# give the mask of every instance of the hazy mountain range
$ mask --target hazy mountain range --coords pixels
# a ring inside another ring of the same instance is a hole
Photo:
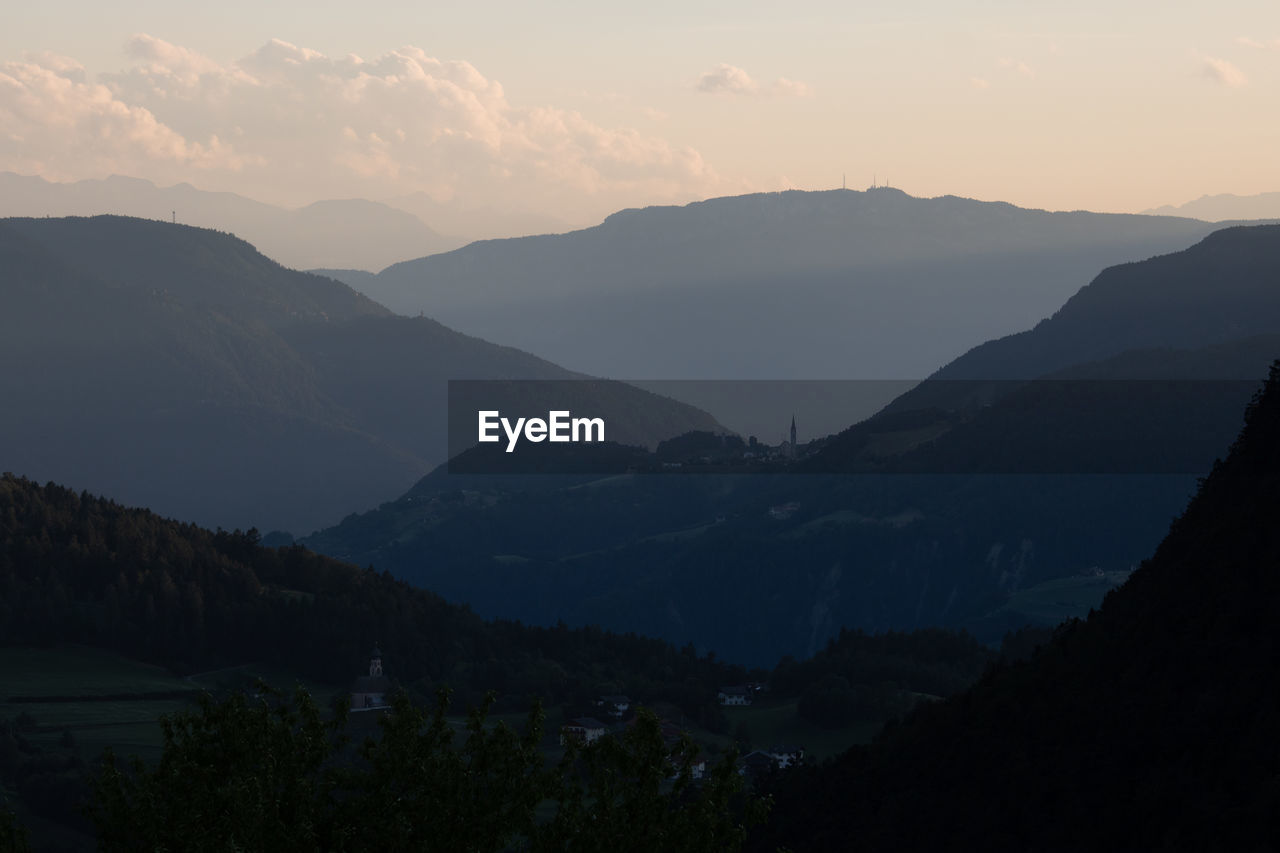
[[[1034,330],[975,348],[936,376],[966,375],[961,369],[990,353],[977,375],[1078,380],[1070,397],[1041,392],[1065,386],[1000,382],[998,394],[971,401],[966,383],[928,381],[878,416],[825,443],[800,469],[865,472],[860,476],[624,476],[598,479],[590,488],[529,480],[486,484],[434,472],[397,501],[315,535],[309,544],[336,557],[374,563],[493,615],[602,624],[700,644],[739,659],[770,663],[779,653],[812,654],[841,626],[877,629],[963,624],[993,637],[1028,620],[1038,585],[1060,578],[1077,594],[1092,587],[1095,602],[1108,585],[1096,573],[1124,573],[1148,552],[1237,427],[1252,383],[1207,381],[1192,398],[1161,395],[1161,383],[1115,400],[1116,379],[1260,380],[1280,344],[1280,226],[1226,229],[1181,252],[1107,269]],[[1042,475],[1000,474],[1003,454],[1036,454],[1041,444],[1083,451],[1084,469],[1051,467]],[[1094,460],[1143,459],[1153,443],[1177,448],[1186,464],[1173,467],[1089,467]],[[445,499],[461,486],[486,496],[462,503]],[[918,474],[880,474],[882,470],[915,470]]]
[[[1146,215],[1183,216],[1210,221],[1271,219],[1280,218],[1280,192],[1267,192],[1245,196],[1226,194],[1206,195],[1180,205],[1166,205],[1144,211]]]
[[[233,233],[281,264],[298,269],[333,267],[378,270],[395,262],[458,247],[469,241],[461,236],[439,234],[417,216],[394,206],[362,199],[322,200],[295,210],[270,205],[231,193],[202,191],[186,183],[162,188],[146,180],[120,176],[69,183],[50,182],[40,178],[0,171],[0,217],[18,217],[120,215],[169,221],[175,216],[179,223]]]
[[[953,407],[964,404],[954,395],[975,393],[983,381],[994,380],[998,387],[1012,387],[1005,380],[1024,380],[1056,373],[1070,367],[1113,357],[1128,350],[1206,348],[1280,331],[1280,264],[1275,256],[1280,224],[1221,229],[1186,251],[1109,268],[1033,328],[984,343],[933,373],[928,381],[906,393],[889,408],[897,411],[941,404]],[[1138,378],[1193,377],[1186,372],[1170,374],[1171,367],[1185,372],[1188,365],[1151,357]],[[1210,378],[1242,378],[1242,374],[1223,364],[1224,372]]]
[[[621,211],[595,227],[566,234],[474,243],[462,249],[392,266],[371,279],[364,275],[348,283],[397,312],[432,316],[458,330],[528,349],[575,370],[628,379],[920,379],[981,341],[1026,328],[1053,310],[1103,267],[1186,247],[1213,227],[1193,220],[1080,212],[1052,213],[952,197],[921,199],[884,187],[867,191],[790,192],[721,198],[683,206]]]
[[[565,379],[581,377],[531,355],[454,332],[427,318],[401,318],[335,280],[284,268],[235,237],[188,226],[119,217],[0,220],[0,393],[11,416],[0,420],[0,470],[73,483],[209,526],[279,528],[305,532],[393,497],[446,458],[445,388],[447,379]],[[614,439],[648,444],[692,429],[720,429],[712,417],[684,405],[618,383],[583,383],[585,406],[616,424]]]

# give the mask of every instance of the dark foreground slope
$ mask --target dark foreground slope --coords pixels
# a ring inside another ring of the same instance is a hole
[[[715,713],[713,685],[742,681],[746,670],[677,650],[661,641],[607,633],[599,629],[535,628],[482,620],[471,611],[380,573],[317,555],[299,546],[278,549],[259,546],[255,532],[213,532],[55,485],[5,475],[0,478],[0,647],[81,643],[165,666],[184,674],[252,661],[273,664],[326,684],[348,685],[377,643],[384,652],[389,674],[401,685],[426,693],[445,682],[471,700],[492,689],[518,704],[537,694],[558,701],[588,701],[623,684],[638,695],[676,701],[693,716],[700,707]],[[700,686],[688,697],[681,693],[688,678]]]
[[[781,786],[775,820],[756,842],[763,851],[783,842],[797,849],[839,849],[856,839],[861,850],[985,850],[1264,850],[1280,845],[1280,640],[1275,616],[1280,610],[1280,363],[1246,413],[1246,427],[1152,556],[1086,620],[1067,624],[1030,661],[994,671],[968,692],[915,714],[866,748],[857,748],[829,765],[805,771]]]
[[[207,526],[281,528],[303,533],[399,494],[446,457],[445,389],[447,379],[569,379],[575,374],[523,352],[459,334],[425,317],[399,317],[335,280],[286,269],[230,235],[161,222],[117,217],[0,220],[0,400],[0,469],[83,486]],[[616,383],[598,402],[618,423],[650,425],[655,431],[617,439],[650,442],[715,423],[707,414]]]

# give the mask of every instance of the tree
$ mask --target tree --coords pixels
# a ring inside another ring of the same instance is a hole
[[[326,845],[328,780],[321,771],[342,741],[343,716],[326,723],[311,696],[299,687],[292,703],[265,687],[254,697],[238,692],[219,703],[206,693],[199,699],[199,709],[162,719],[163,753],[157,767],[149,768],[136,758],[123,769],[108,748],[96,781],[90,812],[98,831],[100,850],[313,850]]]
[[[571,748],[560,763],[548,766],[538,748],[544,727],[541,707],[533,708],[522,733],[487,718],[493,695],[469,712],[459,734],[448,716],[450,693],[441,689],[431,709],[416,705],[400,692],[378,721],[378,730],[355,745],[348,736],[345,705],[328,721],[301,687],[290,701],[262,685],[253,697],[239,692],[220,702],[204,695],[198,709],[163,720],[164,751],[153,769],[136,760],[123,769],[109,752],[96,779],[91,810],[102,850],[171,850],[498,851],[510,849],[590,851],[601,850],[687,851],[738,850],[749,825],[763,818],[768,804],[743,793],[733,754],[726,755],[700,783],[692,777],[697,748],[686,736],[672,747],[665,744],[656,715],[642,709],[634,726],[620,736],[607,737],[580,752]],[[555,816],[539,824],[536,809],[549,801]]]
[[[15,814],[4,807],[0,807],[0,853],[25,853],[29,850],[26,829],[17,821]]]
[[[736,766],[736,751],[727,752],[715,766],[709,766],[701,784],[695,782],[693,768],[699,750],[686,734],[671,748],[665,744],[658,718],[651,711],[639,708],[634,724],[619,736],[605,737],[579,751],[570,746],[554,779],[557,811],[551,822],[538,827],[532,847],[536,851],[687,851],[691,852],[739,850],[751,825],[765,819],[769,802],[741,794],[744,785]]]
[[[349,850],[427,850],[496,851],[506,849],[515,839],[533,832],[535,809],[548,790],[548,778],[538,746],[543,728],[543,712],[537,705],[531,712],[523,733],[518,734],[503,722],[488,726],[486,719],[495,697],[490,693],[479,707],[469,710],[462,744],[455,744],[454,724],[447,718],[450,692],[442,688],[431,711],[413,705],[403,692],[393,698],[390,710],[379,720],[380,738],[368,737],[360,748],[361,763],[338,772],[340,792],[338,823]]]

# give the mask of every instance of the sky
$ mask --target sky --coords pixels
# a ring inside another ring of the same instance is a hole
[[[0,36],[0,169],[65,181],[119,174],[235,192],[287,207],[343,196],[387,200],[415,193],[471,207],[533,211],[583,226],[621,208],[756,191],[867,186],[877,179],[922,197],[951,194],[1040,208],[1134,211],[1217,193],[1250,194],[1280,189],[1280,5],[1273,0],[1164,0],[805,2],[494,2],[451,5],[393,0],[245,2],[47,0],[7,14]]]

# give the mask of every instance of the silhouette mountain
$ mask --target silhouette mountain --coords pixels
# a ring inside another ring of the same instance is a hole
[[[340,267],[377,270],[400,260],[455,248],[466,241],[437,234],[414,214],[384,204],[358,199],[320,201],[292,211],[231,193],[203,191],[185,183],[163,188],[145,180],[120,176],[69,183],[53,183],[38,177],[0,172],[0,217],[121,215],[169,221],[173,215],[182,223],[235,233],[284,265],[297,268]]]
[[[1261,850],[1280,845],[1280,787],[1276,780],[1280,710],[1275,613],[1280,606],[1280,528],[1273,522],[1280,511],[1280,366],[1279,362],[1248,409],[1244,429],[1150,558],[1085,621],[1068,622],[1030,661],[997,669],[966,693],[922,710],[882,734],[870,748],[856,748],[827,766],[800,772],[779,783],[773,821],[755,848],[772,851],[777,845],[834,850],[855,837],[861,850]]]
[[[76,482],[206,525],[311,530],[400,493],[446,458],[446,380],[451,379],[573,379],[581,377],[528,354],[457,333],[429,319],[398,317],[337,281],[283,268],[236,237],[181,225],[117,217],[0,220],[0,395],[10,416],[0,420],[0,468],[39,478]],[[583,400],[619,425],[616,440],[650,444],[691,429],[719,429],[713,418],[692,408],[619,383],[582,383]]]
[[[637,379],[920,378],[980,341],[1027,327],[1062,303],[1089,276],[1107,265],[1182,248],[1209,232],[1211,226],[1192,220],[1078,212],[1054,213],[953,197],[920,199],[887,187],[866,191],[788,192],[720,198],[679,207],[653,207],[616,213],[597,226],[566,234],[480,242],[455,251],[394,265],[370,280],[349,283],[401,314],[427,313],[457,329],[534,351],[576,370]]]

